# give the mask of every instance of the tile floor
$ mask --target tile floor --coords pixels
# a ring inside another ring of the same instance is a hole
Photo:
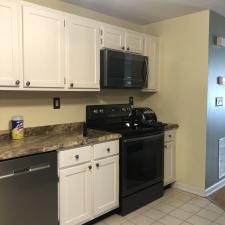
[[[94,225],[179,225],[225,225],[225,211],[215,205],[205,198],[202,198],[198,196],[172,188],[166,191],[163,197],[123,217],[116,214],[109,217],[100,222],[99,222]]]

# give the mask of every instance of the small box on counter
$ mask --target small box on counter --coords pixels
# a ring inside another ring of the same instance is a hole
[[[24,120],[22,116],[13,116],[12,119],[11,123],[12,129],[12,139],[15,140],[19,140],[24,138]]]

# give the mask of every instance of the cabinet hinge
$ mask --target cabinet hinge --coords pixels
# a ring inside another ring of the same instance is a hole
[[[100,45],[102,45],[103,41],[102,42],[102,37],[100,40]]]
[[[64,19],[64,27],[66,27],[66,21]]]
[[[101,28],[99,31],[100,35],[103,35],[103,30]]]
[[[64,84],[66,84],[66,78],[64,76]]]

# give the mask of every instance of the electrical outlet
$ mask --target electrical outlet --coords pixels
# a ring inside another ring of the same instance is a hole
[[[216,97],[216,106],[223,106],[223,97]]]
[[[53,100],[53,109],[60,109],[60,98],[58,97],[54,97]]]

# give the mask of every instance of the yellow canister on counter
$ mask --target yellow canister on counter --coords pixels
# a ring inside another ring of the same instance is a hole
[[[22,116],[16,116],[12,117],[12,139],[16,140],[23,139],[24,135],[24,120]]]

